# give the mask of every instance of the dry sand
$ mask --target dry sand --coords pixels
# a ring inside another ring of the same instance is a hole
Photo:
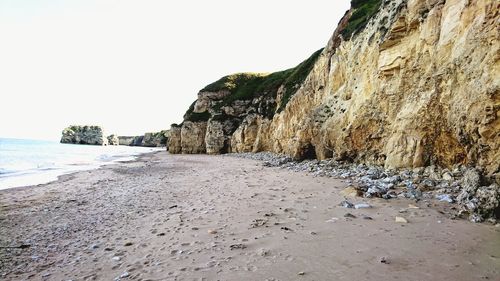
[[[266,168],[258,161],[224,156],[190,155],[172,155],[163,152],[146,155],[139,161],[120,164],[61,177],[59,181],[48,184],[0,191],[0,279],[9,280],[293,280],[500,280],[500,227],[449,219],[423,202],[416,203],[408,200],[349,199],[354,203],[367,202],[374,207],[369,209],[348,209],[338,205],[344,199],[339,193],[346,185],[343,181],[329,178],[318,178],[277,168]],[[409,223],[395,223],[395,216],[405,217]],[[4,247],[30,245],[26,249]],[[416,204],[420,209],[408,208],[409,204]],[[344,217],[348,212],[356,217]]]

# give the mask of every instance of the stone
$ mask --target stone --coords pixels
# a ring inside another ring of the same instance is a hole
[[[457,197],[457,201],[459,205],[461,214],[469,214],[469,219],[474,222],[481,222],[490,217],[496,218],[500,217],[500,187],[495,183],[488,186],[478,186],[479,182],[475,179],[471,180],[470,178],[464,181],[465,186]]]
[[[372,206],[366,203],[357,203],[359,204],[355,204],[354,207],[356,209],[372,208]]]
[[[438,194],[440,195],[436,195],[436,199],[439,199],[437,200],[450,203],[454,203],[455,201],[452,195],[448,194]]]
[[[353,204],[348,201],[342,201],[339,205],[345,208],[354,208],[354,204]]]
[[[241,244],[234,244],[230,245],[230,250],[243,249],[247,248],[247,246],[243,244],[239,243]]]
[[[442,179],[448,181],[452,181],[453,179],[453,175],[451,173],[447,172],[442,175]]]
[[[351,186],[344,189],[340,192],[340,196],[341,195],[345,197],[355,197],[359,196],[359,192],[356,188]]]
[[[383,257],[380,258],[380,263],[386,264],[390,264],[390,261],[387,259],[389,258]]]
[[[395,222],[398,223],[404,223],[404,224],[408,223],[407,219],[404,218],[399,216],[396,216],[395,218]]]
[[[344,213],[344,217],[349,218],[358,218],[356,216],[350,213],[346,213],[345,215]]]

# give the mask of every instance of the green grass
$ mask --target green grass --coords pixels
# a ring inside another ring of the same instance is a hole
[[[208,111],[203,112],[199,113],[194,112],[194,108],[196,101],[194,101],[186,112],[184,116],[184,121],[198,122],[207,121],[210,119],[211,115]]]
[[[311,55],[308,59],[304,61],[296,67],[292,69],[287,70],[287,77],[284,83],[285,88],[285,92],[282,99],[280,107],[278,108],[278,112],[280,112],[284,109],[291,98],[296,92],[300,86],[304,81],[312,69],[316,61],[321,53],[323,49],[320,49]]]
[[[356,33],[365,27],[370,18],[376,13],[381,4],[382,0],[351,0],[351,8],[354,10],[345,28],[340,32],[346,40],[350,39],[351,35]]]
[[[218,104],[213,108],[218,112],[222,107],[229,105],[237,100],[250,100],[256,97],[270,95],[276,98],[279,87],[283,84],[285,88],[285,92],[281,103],[278,112],[282,111],[290,99],[296,92],[311,70],[320,54],[323,49],[320,49],[299,65],[290,69],[269,74],[257,73],[240,73],[226,76],[207,86],[200,91],[218,92],[216,91],[226,90],[230,91],[230,95],[226,97]],[[266,116],[270,117],[274,114],[274,110],[267,110]]]

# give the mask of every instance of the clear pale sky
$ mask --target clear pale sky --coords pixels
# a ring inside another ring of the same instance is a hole
[[[341,17],[349,7],[349,0],[262,0],[246,1],[224,0],[185,0],[181,1],[129,0],[0,0],[0,137],[58,139],[63,128],[72,124],[92,124],[104,126],[106,132],[124,135],[137,135],[169,128],[171,123],[182,121],[182,116],[201,88],[225,75],[240,72],[270,72],[293,67],[318,49],[324,47]]]

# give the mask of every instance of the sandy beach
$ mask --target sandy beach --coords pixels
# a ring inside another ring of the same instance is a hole
[[[107,166],[99,169],[67,175],[52,183],[0,191],[0,279],[9,280],[388,280],[500,280],[500,227],[487,224],[476,224],[463,220],[452,220],[425,201],[349,198],[350,203],[369,203],[373,208],[351,209],[339,205],[345,198],[339,193],[348,185],[344,181],[276,168],[265,167],[258,161],[227,156],[189,155],[170,155],[164,151],[145,155],[136,161]],[[395,222],[396,217],[403,217],[408,223]]]

